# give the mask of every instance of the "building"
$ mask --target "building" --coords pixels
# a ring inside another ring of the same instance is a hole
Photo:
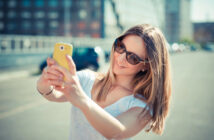
[[[164,6],[165,0],[106,0],[105,3],[105,20],[106,36],[110,38],[114,38],[120,34],[125,30],[126,30],[131,27],[138,24],[151,24],[160,28],[164,31],[165,23],[165,13]]]
[[[193,38],[193,29],[190,16],[191,13],[190,12],[191,0],[166,0],[165,3],[165,20],[166,18],[165,25],[165,34],[167,39],[170,43],[177,42],[184,40],[192,40]]]
[[[37,35],[60,36],[88,37],[101,38],[105,37],[104,28],[104,0],[92,0],[94,1],[86,0],[0,0],[0,34],[5,34],[28,35]]]
[[[194,39],[197,43],[204,44],[209,42],[213,42],[214,44],[214,22],[202,22],[200,23],[194,23]]]

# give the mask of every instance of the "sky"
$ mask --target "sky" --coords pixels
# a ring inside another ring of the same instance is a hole
[[[202,22],[206,21],[210,22],[214,22],[214,0],[191,0],[192,4],[191,9],[192,17],[191,15],[191,20],[194,22]]]

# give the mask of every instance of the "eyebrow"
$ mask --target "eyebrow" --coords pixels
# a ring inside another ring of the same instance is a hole
[[[124,45],[125,48],[127,52],[131,53],[135,55],[142,61],[146,60],[144,59],[143,59],[133,52],[132,51],[128,51],[126,46],[121,40],[121,44]]]

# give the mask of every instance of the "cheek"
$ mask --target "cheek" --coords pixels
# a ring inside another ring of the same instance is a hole
[[[114,60],[116,60],[119,55],[118,53],[114,53]]]
[[[129,67],[130,71],[136,72],[136,73],[140,71],[141,70],[141,66],[135,65],[133,65],[129,64]]]

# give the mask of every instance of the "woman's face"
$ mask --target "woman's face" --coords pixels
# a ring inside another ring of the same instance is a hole
[[[143,63],[139,63],[135,65],[130,64],[126,59],[126,54],[125,52],[121,54],[114,51],[114,56],[113,69],[113,73],[117,75],[122,75],[133,76],[140,71],[144,69],[144,70],[146,69]],[[148,58],[147,57],[146,49],[144,43],[144,42],[139,36],[135,35],[128,35],[121,41],[125,46],[127,51],[135,54],[142,59]]]

